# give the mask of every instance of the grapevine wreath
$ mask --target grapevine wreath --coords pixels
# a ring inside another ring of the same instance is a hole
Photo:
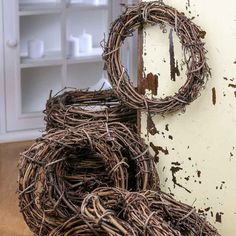
[[[118,123],[110,123],[106,124],[102,122],[96,121],[81,124],[77,127],[63,130],[51,130],[35,142],[26,152],[22,153],[19,165],[19,202],[20,208],[26,222],[31,230],[37,235],[48,235],[59,227],[65,227],[72,218],[77,216],[78,222],[84,222],[79,227],[77,233],[86,226],[84,220],[79,215],[81,203],[86,195],[98,187],[102,187],[111,186],[134,191],[138,191],[150,189],[155,190],[159,190],[159,178],[154,163],[153,157],[149,154],[148,149],[143,140],[129,130],[124,124]]]
[[[105,187],[97,189],[92,193],[87,195],[82,203],[81,210],[83,217],[91,222],[99,222],[100,227],[111,236],[115,236],[130,235],[134,236],[138,235],[157,236],[179,236],[183,235],[194,236],[219,236],[217,230],[208,222],[206,220],[204,216],[197,213],[195,208],[177,201],[167,194],[160,191],[148,191],[132,192],[122,189]]]
[[[190,103],[198,97],[202,88],[203,88],[210,72],[209,68],[206,62],[206,51],[202,40],[206,33],[203,31],[182,13],[178,12],[176,9],[166,5],[160,1],[155,1],[153,2],[143,2],[134,6],[128,6],[123,14],[115,20],[111,27],[107,42],[104,47],[103,57],[105,62],[105,68],[107,71],[114,90],[118,97],[128,105],[133,108],[162,114],[176,111],[184,108],[184,106]],[[120,52],[123,43],[126,38],[132,36],[134,31],[146,25],[160,25],[162,28],[168,25],[173,28],[179,38],[183,51],[184,59],[187,69],[187,79],[185,83],[175,95],[162,98],[147,98],[145,95],[139,94],[137,90],[130,81],[128,73],[122,64]]]
[[[131,109],[121,102],[115,95],[114,90],[96,91],[85,91],[76,89],[78,90],[67,91],[63,92],[64,93],[49,98],[46,105],[45,114],[45,120],[47,125],[46,129],[49,130],[52,128],[62,129],[77,126],[84,122],[92,121],[115,122],[120,122],[124,123],[128,126],[135,131],[135,127],[137,122],[137,113],[135,109]]]

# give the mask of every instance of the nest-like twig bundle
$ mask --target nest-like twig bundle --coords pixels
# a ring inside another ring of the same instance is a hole
[[[46,105],[45,113],[46,129],[48,130],[52,128],[63,128],[74,127],[79,125],[83,122],[93,121],[114,122],[119,122],[124,123],[128,126],[135,130],[136,125],[137,121],[137,111],[126,106],[125,104],[121,103],[112,90],[98,91],[93,92],[80,90],[74,90],[72,91],[67,91],[59,95],[49,98]]]
[[[108,236],[108,235],[98,224],[88,220],[85,220],[82,216],[78,214],[59,226],[52,230],[49,236]]]
[[[21,156],[19,167],[19,196],[20,208],[27,224],[34,233],[38,235],[47,235],[52,231],[79,214],[82,201],[86,195],[98,187],[116,187],[129,190],[138,191],[150,189],[155,190],[159,189],[159,180],[152,156],[148,153],[148,148],[140,138],[129,130],[126,126],[120,123],[112,123],[88,122],[73,128],[58,131],[52,130],[38,140],[25,152]]]
[[[122,189],[112,188],[99,188],[85,198],[82,204],[81,212],[84,217],[92,222],[97,222],[106,233],[111,236],[126,235],[169,236],[179,236],[183,235],[200,236],[215,236],[219,235],[216,229],[206,221],[204,217],[197,214],[195,209],[185,204],[178,202],[168,195],[158,191],[152,191],[130,192]]]
[[[118,97],[131,107],[137,109],[148,111],[155,113],[166,113],[175,111],[185,108],[183,107],[196,99],[199,95],[200,91],[204,86],[209,74],[209,68],[206,62],[206,52],[202,39],[205,35],[205,32],[203,31],[182,13],[178,12],[176,9],[162,3],[162,1],[156,1],[152,2],[143,2],[134,6],[128,6],[125,12],[115,20],[111,27],[108,39],[104,49],[103,57],[105,61],[105,68],[107,71],[114,90]],[[130,82],[128,73],[122,64],[120,53],[121,48],[124,41],[127,37],[133,36],[133,32],[139,28],[146,25],[160,25],[161,29],[167,25],[171,26],[175,31],[180,40],[183,49],[184,59],[187,69],[187,79],[185,83],[175,95],[163,98],[148,98],[144,95],[138,93],[137,89],[133,87],[132,83]]]

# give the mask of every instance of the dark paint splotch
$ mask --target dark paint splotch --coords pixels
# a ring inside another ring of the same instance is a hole
[[[232,83],[228,84],[228,87],[235,88],[236,88],[236,84],[230,84]]]
[[[145,77],[141,79],[140,82],[139,90],[141,94],[145,94],[146,90],[146,89],[152,92],[152,95],[157,95],[158,83],[158,76],[152,73],[148,73],[146,77],[144,76]]]
[[[154,156],[154,160],[157,164],[159,161],[159,156],[160,152],[164,153],[166,155],[170,154],[169,153],[168,149],[166,148],[164,149],[163,147],[154,145],[151,141],[150,143],[150,146],[153,150],[155,154]]]
[[[177,186],[183,189],[189,193],[191,193],[191,191],[182,185],[177,181],[176,173],[182,170],[183,170],[183,168],[179,166],[172,166],[170,169],[170,170],[172,173],[172,181],[174,185],[174,188]]]
[[[197,175],[199,179],[201,176],[201,171],[199,170],[197,170]]]
[[[216,103],[216,90],[214,86],[212,89],[212,104],[215,105]]]
[[[175,60],[174,46],[173,33],[173,29],[171,29],[169,35],[169,47],[170,63],[170,71],[171,79],[172,81],[176,81],[176,75],[179,76],[180,76],[180,72],[178,64],[178,61]]]
[[[165,130],[168,131],[169,131],[169,124],[166,124],[165,126]]]
[[[177,166],[181,166],[181,163],[177,162],[173,162],[170,164]]]
[[[225,214],[221,212],[217,212],[216,215],[215,221],[218,223],[222,223],[222,215]]]
[[[147,130],[148,134],[150,133],[152,135],[159,134],[159,132],[156,127],[154,122],[151,116],[151,114],[148,114],[147,117]]]

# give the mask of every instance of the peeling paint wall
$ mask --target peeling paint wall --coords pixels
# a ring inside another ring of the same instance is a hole
[[[212,75],[207,84],[206,89],[201,92],[201,96],[190,105],[186,107],[186,111],[164,116],[156,116],[152,118],[156,127],[148,135],[147,119],[146,115],[142,114],[142,135],[150,146],[150,150],[154,154],[161,179],[161,185],[163,190],[173,195],[178,199],[191,205],[195,205],[197,209],[204,212],[207,216],[209,221],[213,223],[223,236],[229,236],[236,235],[236,106],[236,0],[221,1],[189,0],[167,0],[163,2],[176,8],[190,17],[196,17],[192,20],[208,33],[205,39]],[[182,50],[174,31],[169,28],[161,29],[157,26],[145,28],[143,57],[145,74],[153,73],[158,76],[158,97],[174,94],[184,82],[186,69],[182,63]]]

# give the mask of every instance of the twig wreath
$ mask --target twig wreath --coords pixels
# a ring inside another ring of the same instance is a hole
[[[99,188],[85,198],[82,203],[81,210],[83,217],[91,222],[99,222],[100,227],[111,236],[131,235],[166,236],[178,236],[182,235],[201,236],[219,236],[217,230],[208,222],[206,220],[204,216],[197,213],[195,208],[177,201],[167,194],[160,191],[150,191],[132,192],[122,189],[104,187],[106,188]]]
[[[153,2],[143,2],[134,6],[128,6],[123,14],[118,18],[114,22],[111,26],[109,36],[104,48],[103,56],[105,63],[105,68],[107,71],[114,90],[118,97],[131,107],[137,109],[154,113],[160,113],[162,114],[176,111],[184,108],[188,104],[195,100],[200,94],[200,90],[204,87],[210,72],[209,68],[206,62],[206,51],[202,40],[205,36],[207,34],[182,13],[171,7],[166,5],[160,1],[155,1]],[[162,28],[168,25],[173,28],[179,38],[183,51],[184,59],[187,69],[187,79],[185,83],[175,95],[162,98],[148,98],[144,95],[138,93],[137,89],[130,82],[128,73],[122,64],[121,60],[120,51],[123,43],[126,38],[132,36],[134,31],[146,25],[160,25]]]
[[[60,226],[62,227],[69,220],[75,216],[82,221],[84,220],[79,217],[80,208],[84,197],[98,187],[102,187],[111,186],[129,190],[138,191],[150,189],[155,190],[159,190],[159,178],[155,166],[153,158],[149,153],[147,145],[144,144],[143,140],[129,130],[124,124],[118,123],[106,123],[98,122],[92,122],[84,123],[74,128],[59,130],[53,130],[53,129],[36,141],[26,152],[22,153],[19,165],[19,202],[20,208],[26,222],[31,230],[37,235],[47,235]],[[86,221],[80,227],[86,227]],[[76,232],[80,232],[81,228]]]
[[[49,98],[46,105],[45,113],[46,129],[49,130],[52,128],[62,129],[66,128],[75,127],[79,125],[84,122],[94,121],[113,122],[120,122],[124,123],[135,131],[135,127],[137,122],[137,112],[121,102],[115,95],[114,90],[97,91],[93,91],[74,90],[70,91],[66,91],[61,94],[54,96]]]
[[[88,220],[86,220],[80,215],[76,215],[67,221],[63,224],[60,225],[51,231],[51,233],[47,236],[109,236],[98,224]]]

